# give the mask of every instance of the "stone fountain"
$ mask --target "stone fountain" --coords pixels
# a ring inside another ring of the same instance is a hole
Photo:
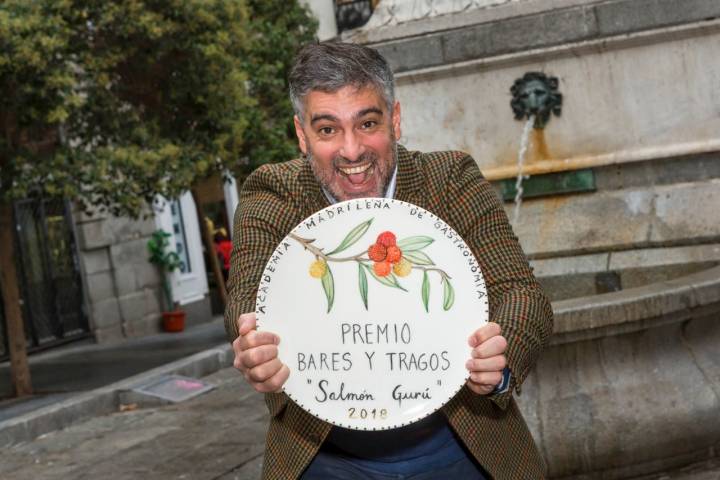
[[[720,455],[720,68],[717,55],[720,40],[720,3],[715,0],[444,0],[383,0],[366,27],[349,33],[346,39],[377,47],[396,68],[397,94],[403,106],[403,142],[417,150],[458,149],[471,153],[488,179],[496,185],[510,215],[520,186],[525,191],[515,230],[541,282],[551,296],[556,316],[554,337],[517,399],[545,458],[552,479],[610,479],[633,478]],[[522,162],[518,161],[519,138],[527,117],[518,107],[562,91],[562,104],[534,116]],[[540,74],[558,79],[540,89]]]

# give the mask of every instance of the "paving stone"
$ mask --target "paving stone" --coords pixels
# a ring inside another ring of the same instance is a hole
[[[137,238],[112,245],[110,248],[110,254],[113,265],[117,267],[123,266],[127,267],[139,263],[149,263],[147,259],[149,255],[147,249],[147,240],[144,238]]]
[[[531,260],[530,264],[534,269],[534,273],[536,277],[547,277],[565,275],[572,275],[586,273],[595,273],[607,270],[609,253],[600,253],[598,254],[580,255],[569,257]]]
[[[143,219],[134,219],[127,217],[113,217],[107,219],[108,227],[113,233],[115,239],[115,243],[123,243],[139,239],[145,237],[147,237],[156,229],[153,218]]]
[[[441,37],[436,35],[432,35],[418,39],[405,40],[381,46],[377,49],[385,56],[395,72],[407,71],[441,64],[443,63],[443,49]]]
[[[123,296],[134,293],[140,290],[140,287],[137,281],[136,270],[132,264],[129,265],[125,264],[116,264],[113,274],[115,278],[115,282],[117,287],[117,296]]]
[[[108,327],[100,328],[96,327],[93,331],[94,336],[97,343],[102,344],[113,343],[118,342],[125,339],[125,335],[122,327],[119,323]]]
[[[606,2],[594,8],[597,19],[598,30],[601,35],[614,35],[654,28],[716,18],[720,16],[720,3],[714,0],[684,0],[680,2],[676,0],[633,0],[627,1]]]
[[[157,333],[162,332],[159,315],[148,315],[129,321],[125,324],[125,331],[128,337],[140,337]]]
[[[122,319],[120,308],[117,298],[112,297],[92,304],[92,321],[96,329],[97,328],[107,328],[107,327],[120,324]]]
[[[86,276],[86,282],[88,298],[92,304],[96,304],[105,300],[116,297],[114,276],[112,271],[105,271],[103,272],[95,273]]]
[[[146,313],[145,291],[139,291],[123,296],[118,299],[120,310],[124,322],[136,322],[145,317]]]
[[[159,289],[145,288],[143,290],[145,302],[145,315],[152,315],[156,317],[163,311],[162,302],[162,293]]]
[[[717,239],[720,222],[720,179],[706,182],[681,185],[673,187],[658,187],[655,202],[656,219],[653,223],[653,227],[650,240],[656,242],[678,241],[687,239],[690,233],[696,242],[702,239]]]
[[[650,247],[673,246],[679,244],[696,243],[700,240],[715,243],[720,239],[720,233],[717,228],[720,223],[720,209],[714,206],[720,205],[720,180],[709,181],[605,192],[599,192],[590,196],[581,195],[528,200],[523,203],[520,221],[514,228],[527,256],[560,256],[581,255],[600,250],[611,250],[636,249],[643,246]],[[510,216],[515,205],[506,204],[506,210]]]
[[[84,250],[79,252],[85,274],[90,275],[96,273],[110,270],[111,268],[110,260],[107,248],[99,248],[92,250]]]
[[[136,262],[133,266],[135,277],[135,283],[138,288],[157,287],[161,285],[161,275],[158,269],[159,268],[148,261],[143,262]],[[148,258],[145,255],[143,259]]]
[[[183,403],[154,408],[126,411],[97,417],[87,421],[41,437],[33,441],[0,450],[0,477],[17,480],[32,479],[90,479],[105,478],[114,480],[182,478],[204,480],[227,478],[247,465],[255,467],[262,455],[268,418],[262,395],[253,392],[234,368],[226,368],[202,379],[218,386],[215,390]],[[242,479],[259,478],[243,474]]]
[[[670,265],[685,265],[720,261],[720,244],[710,244],[706,245],[696,245],[681,247],[658,248],[652,249],[636,249],[625,251],[610,253],[609,266],[609,270],[622,270],[632,268],[637,268],[641,266],[648,267],[664,267]]]
[[[108,225],[108,220],[104,219],[99,219],[76,225],[79,238],[79,245],[82,250],[90,250],[110,246],[114,241],[114,237],[111,230]]]

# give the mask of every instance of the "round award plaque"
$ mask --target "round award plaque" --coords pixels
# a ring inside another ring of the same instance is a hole
[[[279,334],[279,358],[291,371],[283,390],[299,406],[318,418],[340,427],[363,430],[382,430],[400,427],[422,419],[440,408],[458,392],[470,375],[465,365],[470,356],[469,336],[488,320],[488,305],[485,284],[477,261],[468,246],[458,234],[436,215],[412,204],[392,199],[366,198],[337,203],[314,214],[299,224],[278,246],[266,266],[259,286],[256,307],[258,329]]]

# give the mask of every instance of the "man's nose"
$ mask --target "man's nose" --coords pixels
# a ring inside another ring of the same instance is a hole
[[[351,161],[357,161],[364,152],[365,148],[358,135],[354,132],[350,131],[345,133],[343,140],[343,144],[341,148],[340,153],[343,157]]]

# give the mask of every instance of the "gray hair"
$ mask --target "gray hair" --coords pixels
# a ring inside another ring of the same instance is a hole
[[[379,52],[372,48],[350,43],[328,42],[306,45],[297,55],[289,77],[289,94],[295,113],[302,121],[304,112],[304,99],[312,91],[335,92],[346,86],[353,86],[357,88],[370,87],[376,89],[386,103],[388,111],[392,112],[395,99],[394,94],[394,77],[387,61]]]

